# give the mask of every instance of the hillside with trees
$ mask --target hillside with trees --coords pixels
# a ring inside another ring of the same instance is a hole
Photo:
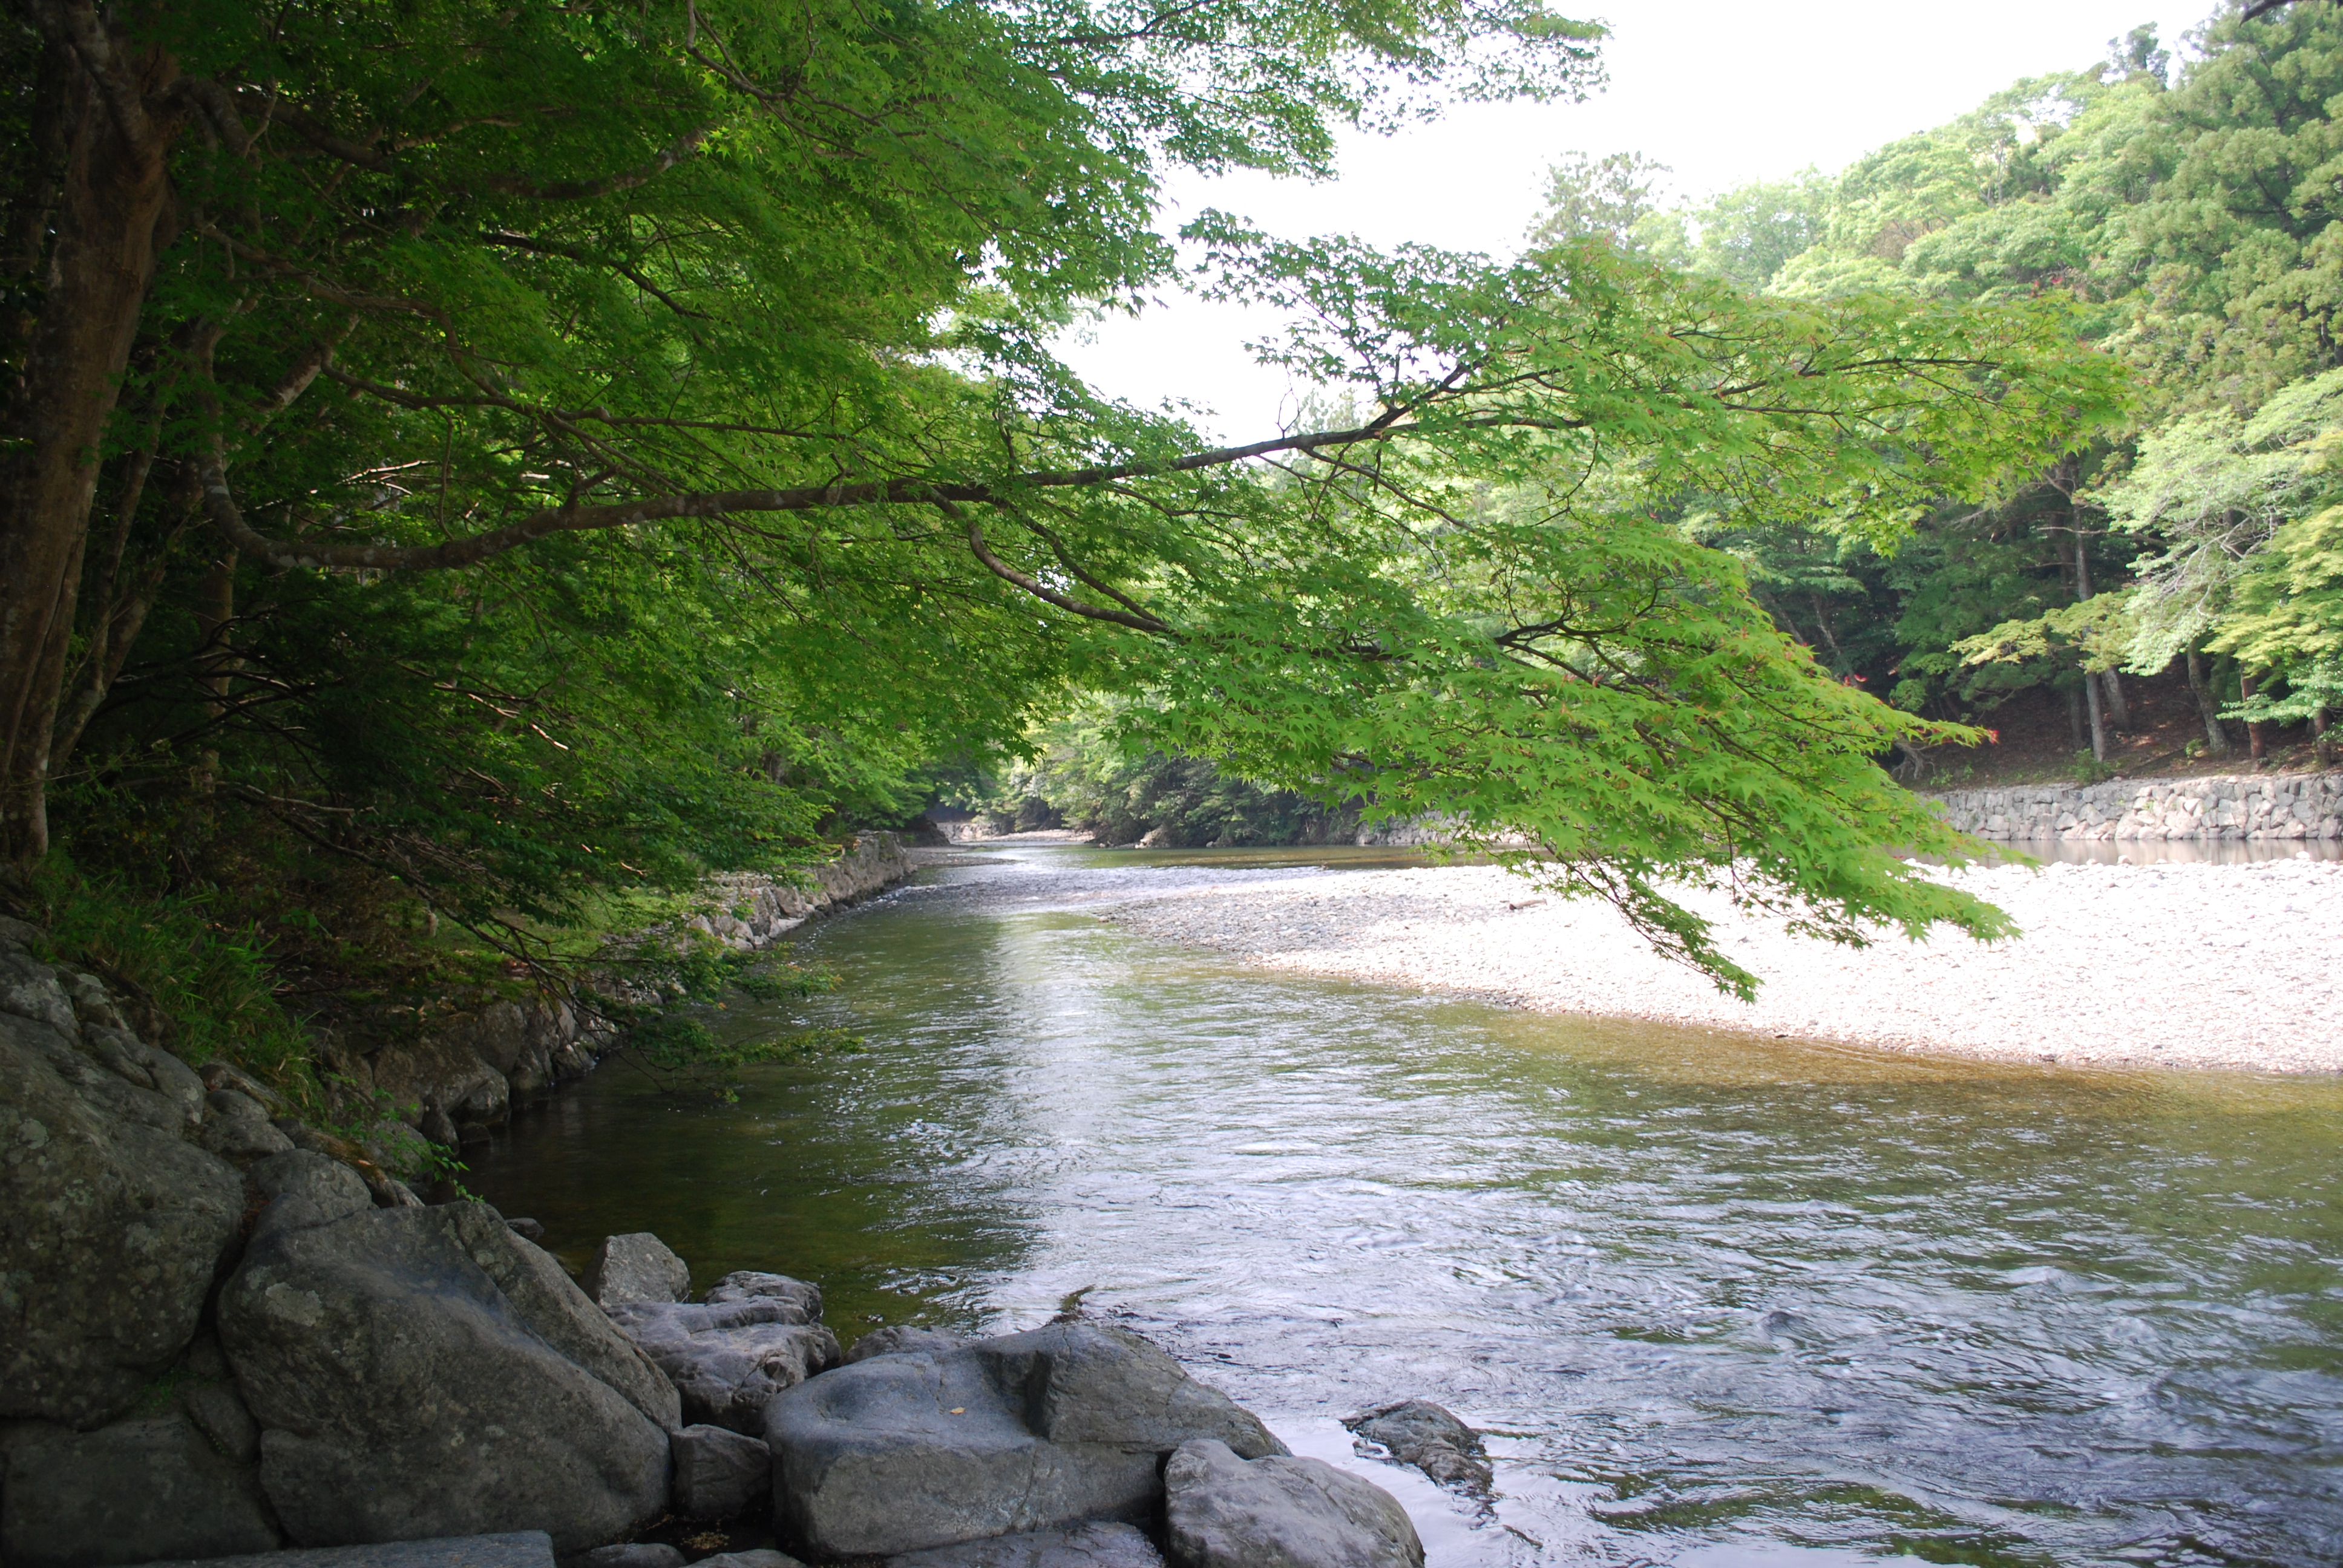
[[[1773,298],[1821,300],[1887,293],[1953,307],[2056,301],[2077,337],[2127,368],[2136,400],[2123,421],[1993,495],[1930,498],[1885,541],[1847,530],[1829,513],[1763,521],[1696,493],[1669,497],[1667,515],[1684,538],[1738,558],[1755,602],[1831,674],[1910,712],[1987,729],[1984,748],[1901,745],[1890,765],[1913,785],[2229,769],[2278,761],[2327,766],[2328,714],[2343,698],[2343,480],[2331,462],[2343,431],[2343,382],[2333,315],[2343,299],[2343,141],[2329,109],[2343,86],[2343,16],[2328,5],[2218,14],[2179,61],[2145,27],[2118,41],[2100,66],[2023,79],[1952,123],[1886,146],[1833,176],[1812,170],[1669,205],[1666,169],[1636,154],[1574,156],[1555,167],[1536,243],[1600,240],[1623,254]],[[994,809],[1008,822],[1021,796],[1044,800],[1111,841],[1266,843],[1307,840],[1324,826],[1267,792],[1161,750],[1131,757],[1101,730],[1060,726],[1044,733],[1042,759],[993,785]]]
[[[2150,761],[2122,747],[2143,677],[2186,693],[2193,755],[2228,767],[2322,735],[2343,689],[2339,481],[2328,462],[2343,419],[2335,316],[2343,291],[2343,143],[2331,107],[2343,85],[2343,18],[2324,5],[2217,14],[2177,62],[2147,28],[2132,33],[2101,68],[2024,79],[1953,123],[1887,146],[1839,173],[1739,187],[1688,207],[1656,210],[1632,159],[1607,172],[1634,208],[1611,217],[1626,247],[1772,294],[1809,299],[1884,288],[1942,302],[2062,298],[2085,339],[2131,369],[2140,400],[2128,425],[1983,508],[1956,501],[1933,508],[1892,554],[1820,528],[1751,532],[1728,518],[1694,520],[1700,537],[1749,563],[1754,590],[1773,615],[1844,678],[1864,680],[1901,709],[1979,723],[2054,703],[2066,709],[2072,748],[2105,763]]]

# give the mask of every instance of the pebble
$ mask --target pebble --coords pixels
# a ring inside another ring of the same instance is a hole
[[[1796,936],[1732,909],[1723,894],[1693,890],[1678,900],[1715,923],[1717,946],[1762,980],[1756,1000],[1745,1004],[1689,968],[1662,959],[1606,904],[1528,893],[1523,879],[1494,867],[1439,867],[1209,884],[1100,912],[1147,937],[1205,948],[1271,969],[1475,995],[1533,1010],[1646,1019],[1901,1050],[2087,1063],[2316,1072],[2342,1071],[2343,861],[2288,859],[2250,864],[1999,865],[1931,873],[2005,910],[2022,935],[1990,946],[1941,926],[1922,944],[1889,931],[1860,950]]]

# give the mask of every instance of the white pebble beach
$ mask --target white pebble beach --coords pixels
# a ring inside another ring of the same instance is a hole
[[[1925,945],[1889,934],[1860,950],[1797,937],[1733,910],[1722,895],[1689,894],[1683,901],[1715,921],[1724,949],[1764,981],[1755,1003],[1743,1003],[1687,968],[1658,958],[1607,904],[1541,896],[1522,879],[1488,865],[1339,872],[1270,881],[1236,878],[1119,906],[1107,917],[1151,938],[1205,948],[1269,969],[1472,995],[1534,1010],[1666,1020],[1747,1032],[1911,1050],[2063,1062],[2310,1072],[2343,1071],[2343,861],[2294,858],[2251,864],[2002,865],[1935,873],[2007,910],[2024,934],[1988,947],[1942,926]]]

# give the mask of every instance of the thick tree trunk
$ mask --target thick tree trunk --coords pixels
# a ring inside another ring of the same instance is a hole
[[[2098,681],[2087,670],[2084,676],[2084,689],[2087,696],[2091,748],[2094,759],[2102,763],[2107,762],[2109,747],[2107,727]]]
[[[2218,703],[2205,676],[2200,654],[2193,645],[2186,650],[2185,664],[2188,685],[2206,729],[2207,743],[2211,755],[2220,757],[2227,756],[2233,748],[2218,716]]]
[[[169,197],[166,156],[174,123],[168,114],[127,112],[85,72],[66,101],[71,125],[45,294],[8,407],[7,452],[0,468],[0,858],[21,869],[37,861],[47,849],[45,787],[102,444],[151,281]],[[126,84],[149,106],[169,83],[173,67],[160,56],[126,59],[113,57],[116,85]]]
[[[2247,721],[2247,726],[2249,756],[2258,768],[2266,758],[2266,727],[2262,722]],[[2240,673],[2241,699],[2249,701],[2255,694],[2256,683],[2252,675]]]

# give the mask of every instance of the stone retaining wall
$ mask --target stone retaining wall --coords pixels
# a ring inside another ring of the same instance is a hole
[[[426,1034],[366,1048],[327,1040],[320,1055],[327,1070],[363,1095],[380,1095],[428,1140],[453,1147],[506,1121],[513,1106],[582,1075],[619,1041],[619,1031],[605,1020],[559,1000],[528,1004],[502,1000],[454,1017]],[[916,867],[896,834],[879,832],[860,835],[840,858],[810,869],[811,886],[801,886],[769,876],[739,875],[713,878],[708,887],[715,908],[687,921],[687,928],[738,951],[768,947],[821,910],[849,905],[907,878]]]
[[[2343,839],[2343,772],[2288,776],[2221,776],[2147,781],[2115,780],[2093,786],[2038,786],[1951,791],[1934,797],[1951,825],[1977,837],[1996,840],[2269,840]]]

